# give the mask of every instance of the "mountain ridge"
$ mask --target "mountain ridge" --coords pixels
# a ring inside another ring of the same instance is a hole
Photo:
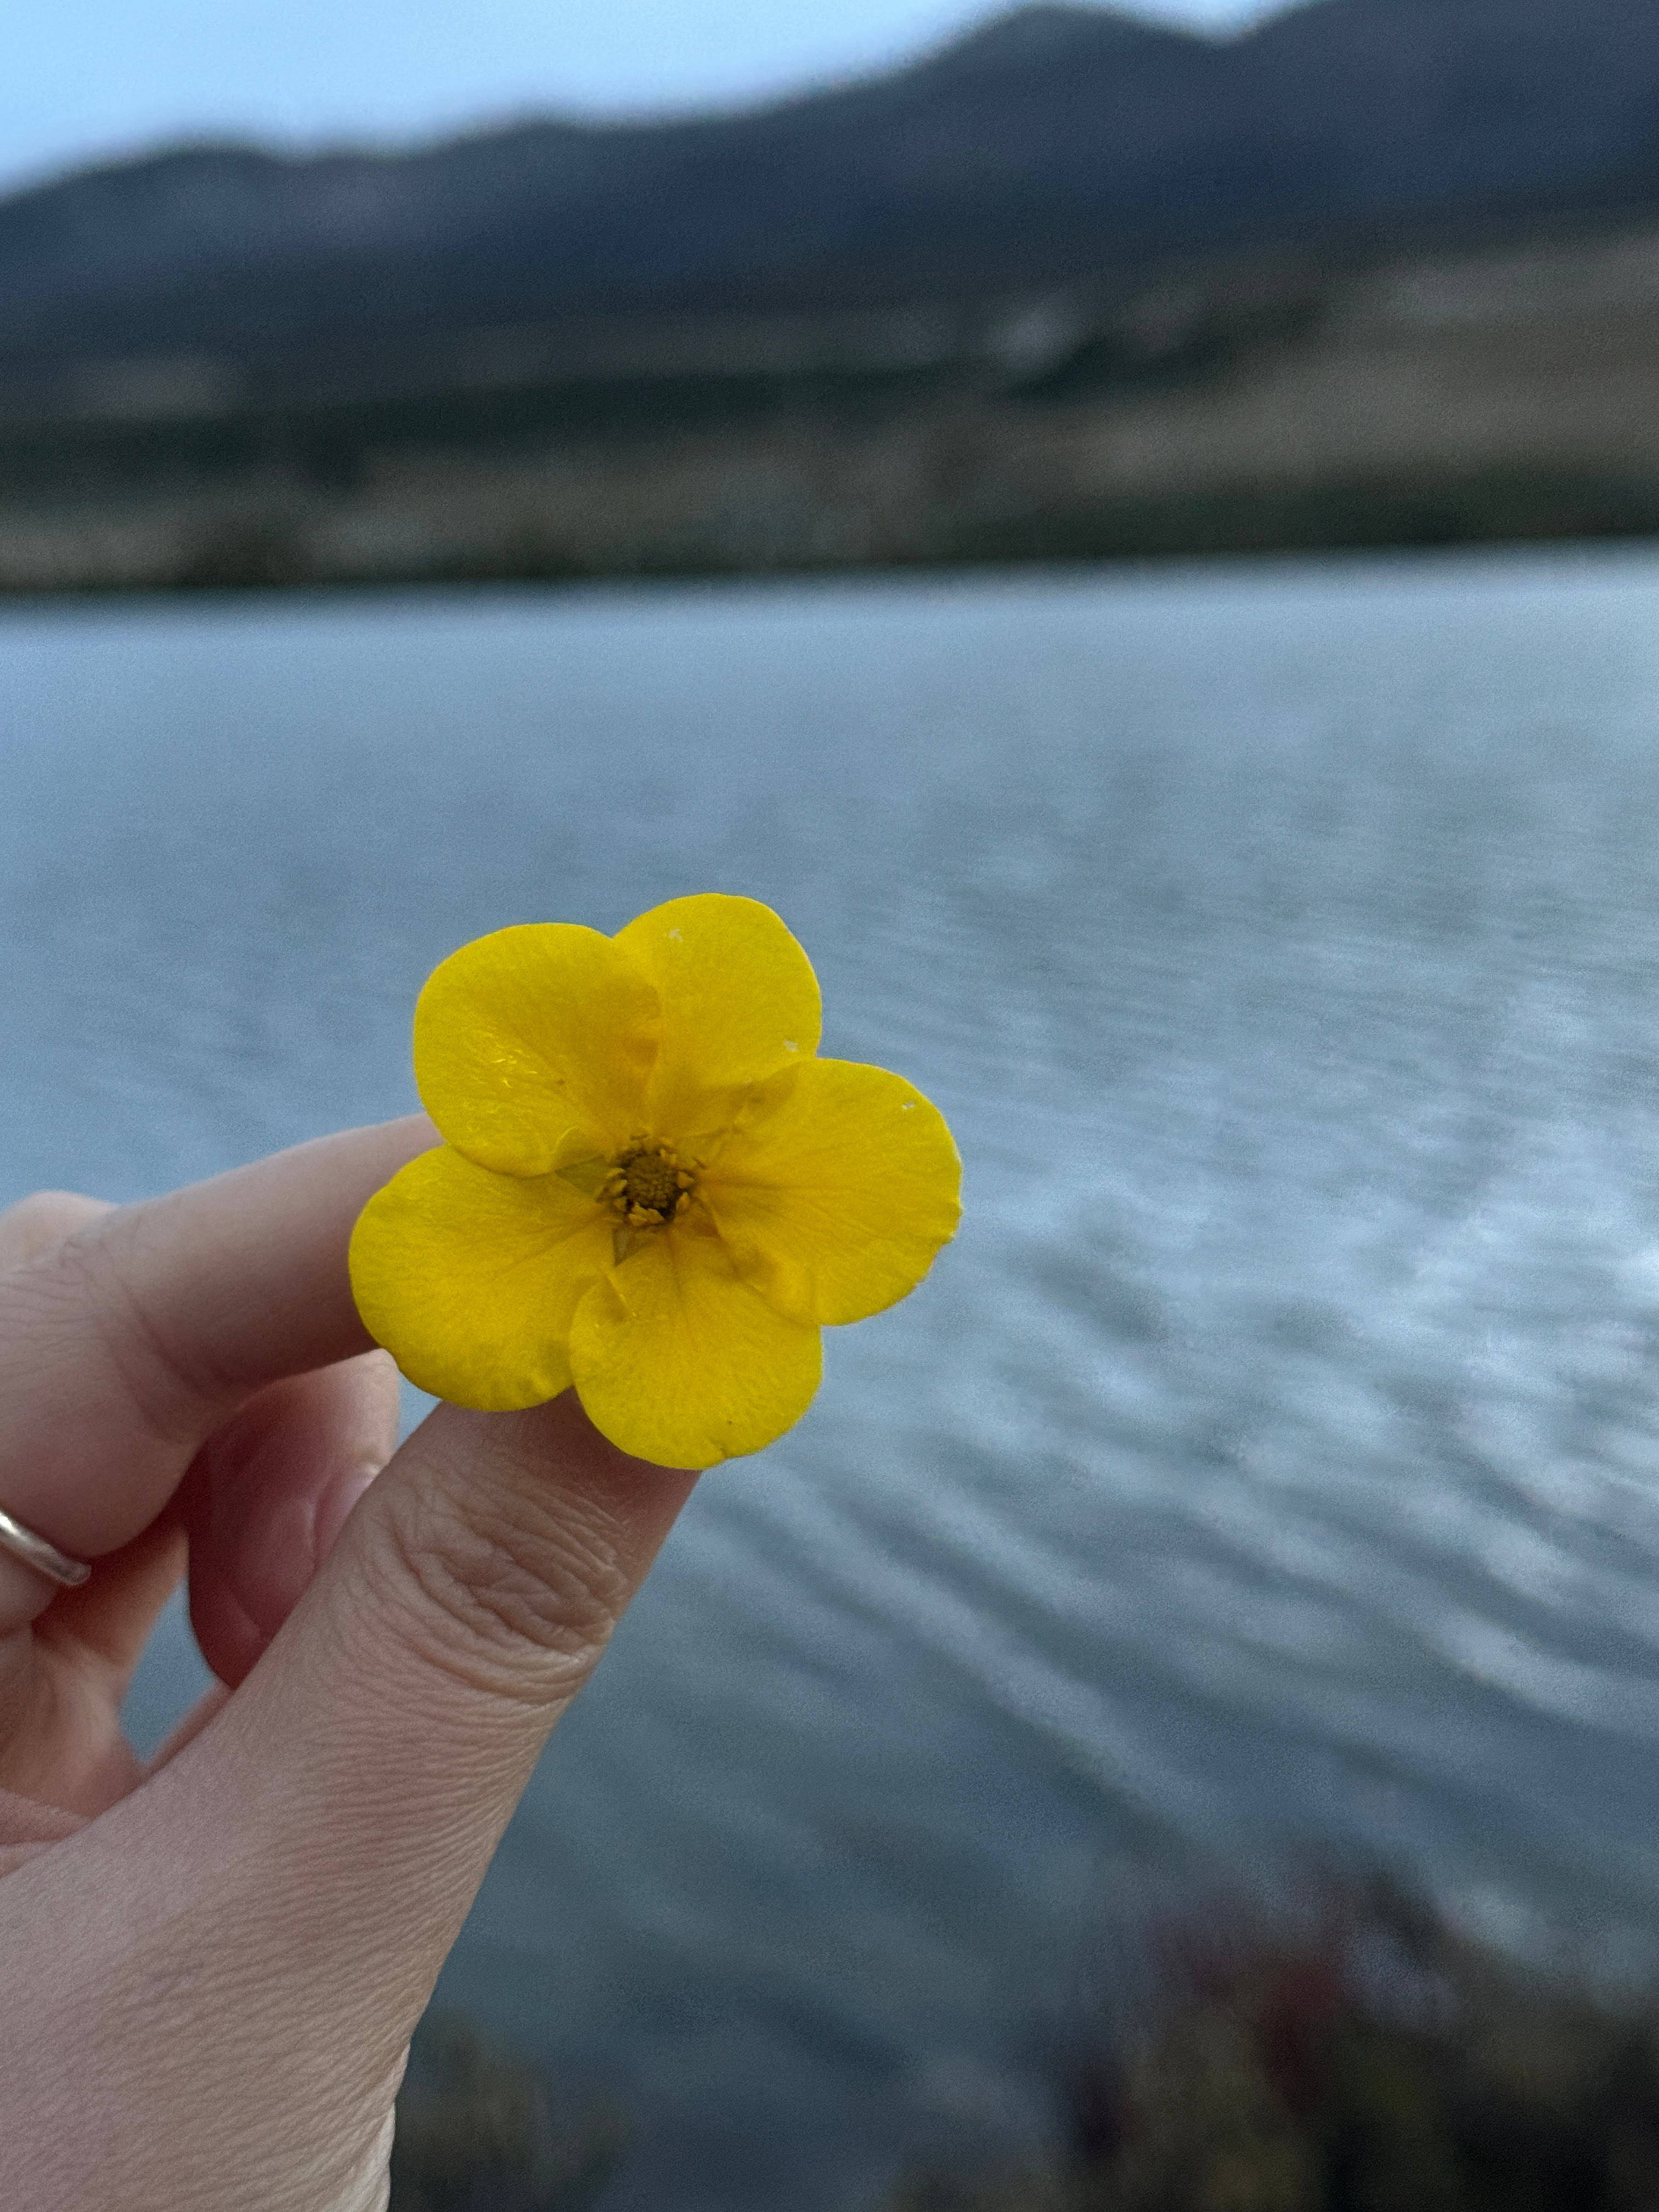
[[[86,171],[0,199],[0,362],[203,353],[244,358],[295,345],[346,346],[403,331],[502,326],[580,313],[820,308],[981,297],[1199,256],[1300,245],[1340,253],[1415,228],[1472,234],[1566,216],[1659,209],[1659,13],[1648,0],[1316,0],[1224,40],[1148,23],[1113,9],[1043,1],[993,18],[903,69],[730,113],[641,123],[545,118],[402,152],[283,153],[236,144],[174,149]]]

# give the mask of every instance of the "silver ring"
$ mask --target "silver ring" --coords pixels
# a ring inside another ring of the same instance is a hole
[[[88,1582],[92,1571],[89,1565],[59,1551],[52,1543],[0,1509],[0,1547],[51,1580],[65,1588],[77,1588]]]

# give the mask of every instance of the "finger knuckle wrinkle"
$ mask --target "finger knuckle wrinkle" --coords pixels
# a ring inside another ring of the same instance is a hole
[[[95,1333],[131,1405],[151,1432],[169,1443],[193,1437],[203,1407],[217,1404],[226,1395],[228,1382],[173,1338],[140,1294],[113,1237],[75,1235],[60,1246],[55,1261]]]
[[[626,1583],[614,1546],[603,1531],[534,1501],[470,1497],[464,1488],[439,1497],[405,1497],[390,1502],[389,1526],[398,1578],[414,1594],[413,1630],[439,1647],[429,1655],[453,1670],[490,1673],[492,1687],[520,1688],[525,1659],[537,1662],[522,1686],[526,1694],[544,1698],[551,1687],[574,1689],[595,1664],[626,1601]]]

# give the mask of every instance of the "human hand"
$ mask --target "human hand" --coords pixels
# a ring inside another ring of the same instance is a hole
[[[82,1589],[62,1589],[0,1551],[0,2117],[7,2202],[29,2212],[364,2212],[385,2205],[393,2100],[412,2030],[550,1727],[587,1677],[694,1480],[627,1457],[597,1436],[571,1395],[525,1413],[482,1415],[441,1406],[396,1453],[397,1376],[358,1322],[346,1277],[346,1243],[361,1205],[434,1134],[421,1118],[326,1139],[149,1204],[118,1209],[53,1193],[0,1214],[0,1507],[95,1571]],[[158,1611],[185,1571],[186,1543],[193,1624],[222,1685],[145,1768],[120,1736],[119,1702]]]

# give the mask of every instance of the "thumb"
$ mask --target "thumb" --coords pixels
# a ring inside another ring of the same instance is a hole
[[[586,1678],[689,1491],[692,1478],[630,1460],[599,1438],[570,1394],[531,1413],[489,1417],[441,1408],[397,1454],[352,1514],[319,1573],[223,1711],[160,1772],[69,1841],[36,1856],[0,1886],[9,2002],[0,2012],[0,2119],[23,2170],[17,2200],[64,2212],[97,2198],[144,2212],[293,2212],[300,2205],[354,2212],[383,2205],[391,2105],[406,2044],[550,1727]]]
[[[628,1457],[598,1436],[571,1394],[526,1413],[484,1415],[442,1407],[406,1443],[354,1511],[323,1569],[222,1717],[151,1786],[180,1793],[179,1817],[199,1829],[205,1806],[220,1832],[219,1875],[234,1882],[239,1929],[267,1993],[275,1977],[297,1992],[307,2020],[352,2018],[398,2048],[413,2027],[552,1724],[588,1677],[695,1480]],[[362,2020],[365,1990],[374,1991],[375,2020]]]

